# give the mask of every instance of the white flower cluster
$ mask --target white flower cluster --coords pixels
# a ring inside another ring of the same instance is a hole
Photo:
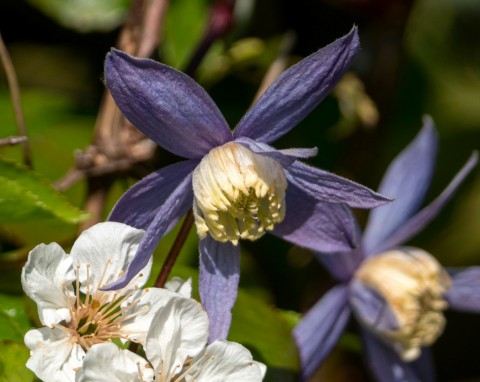
[[[191,282],[174,278],[164,288],[142,288],[150,275],[151,261],[124,289],[104,292],[103,287],[119,278],[126,270],[145,232],[121,223],[107,222],[98,224],[83,232],[73,245],[70,254],[66,254],[58,244],[40,245],[33,249],[22,272],[22,285],[27,295],[36,302],[40,320],[44,327],[31,330],[25,335],[25,342],[32,353],[26,365],[44,382],[87,382],[92,381],[127,382],[213,382],[217,381],[246,382],[262,381],[266,366],[253,360],[249,351],[239,344],[227,341],[216,341],[207,345],[209,326],[207,314],[199,303],[191,297]],[[127,344],[138,343],[145,357],[127,349]]]

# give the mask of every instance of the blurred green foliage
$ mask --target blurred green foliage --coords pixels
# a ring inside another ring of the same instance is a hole
[[[235,11],[236,23],[230,33],[211,47],[196,74],[233,127],[249,107],[265,73],[281,49],[285,36],[294,36],[294,44],[288,59],[289,65],[347,32],[353,24],[358,25],[362,47],[352,66],[351,72],[330,96],[289,135],[276,142],[278,148],[319,146],[319,155],[309,162],[375,189],[390,160],[413,138],[420,126],[422,114],[431,114],[440,132],[440,150],[436,173],[426,201],[438,195],[473,150],[480,147],[480,3],[475,0],[301,0],[297,2],[239,0]],[[60,179],[74,164],[74,151],[85,149],[90,143],[102,91],[103,60],[106,53],[115,43],[130,2],[126,0],[93,1],[89,0],[5,0],[0,3],[0,27],[18,74],[29,138],[32,149],[35,175],[19,167],[22,160],[20,147],[0,147],[0,381],[33,381],[33,376],[24,366],[29,354],[22,341],[22,333],[38,324],[35,309],[21,291],[20,272],[30,249],[40,243],[59,242],[67,251],[75,237],[86,193],[85,181],[81,181],[62,193],[53,191],[48,185]],[[242,251],[241,289],[234,313],[230,338],[250,348],[256,358],[269,366],[268,381],[295,381],[298,362],[290,331],[297,319],[334,283],[310,253],[268,235],[255,243],[244,243]],[[480,175],[476,168],[441,215],[411,243],[426,249],[447,265],[464,266],[480,263]],[[480,380],[480,369],[477,358],[480,351],[480,317],[458,315],[448,315],[447,329],[434,348],[439,379],[446,381]],[[159,59],[182,70],[186,66],[203,34],[212,0],[172,0],[167,14],[162,43],[157,52]],[[314,380],[333,381],[369,380],[362,365],[358,339],[353,325]],[[192,278],[196,286],[198,259],[196,234],[191,232],[172,274]],[[0,138],[17,134],[8,88],[0,69]],[[179,227],[161,241],[155,253],[153,276],[157,275]],[[118,198],[137,179],[124,179],[115,183],[110,193],[105,216]],[[355,211],[361,223],[366,220],[367,211]],[[161,160],[173,160],[168,155],[160,155]],[[458,326],[469,334],[458,333]]]

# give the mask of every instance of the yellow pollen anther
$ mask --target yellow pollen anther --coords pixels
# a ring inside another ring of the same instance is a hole
[[[438,262],[429,254],[421,249],[413,248],[400,248],[395,250],[391,250],[369,258],[365,260],[355,274],[355,279],[379,293],[388,304],[398,323],[398,328],[394,330],[384,330],[374,326],[370,328],[387,342],[391,344],[399,355],[404,361],[411,361],[417,359],[421,352],[421,347],[433,344],[443,331],[445,324],[445,318],[442,312],[449,306],[443,296],[451,285],[451,279]]]
[[[240,144],[233,141],[213,149],[204,157],[193,173],[194,202],[193,209],[198,235],[203,239],[208,233],[217,241],[225,242],[229,241],[236,245],[239,239],[256,240],[284,219],[285,213],[285,192],[287,183],[284,171],[279,162],[268,157],[254,153]]]

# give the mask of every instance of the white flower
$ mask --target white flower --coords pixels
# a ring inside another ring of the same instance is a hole
[[[120,223],[107,222],[96,225],[84,231],[75,242],[68,256],[57,243],[39,245],[30,252],[28,260],[22,271],[22,284],[26,294],[37,303],[39,318],[45,327],[31,330],[25,334],[25,343],[32,353],[26,365],[41,379],[46,382],[62,382],[75,381],[75,371],[81,367],[85,353],[94,345],[117,338],[123,342],[132,341],[143,343],[155,311],[165,305],[168,299],[179,294],[162,289],[140,289],[145,283],[150,273],[151,261],[124,289],[113,291],[104,291],[100,289],[121,277],[136,252],[144,231]],[[177,288],[189,289],[178,282]]]
[[[169,300],[166,306],[158,311],[147,334],[144,348],[147,360],[143,359],[128,351],[120,352],[109,344],[94,345],[90,351],[86,354],[83,367],[77,373],[77,382],[107,381],[112,382],[252,382],[262,381],[265,372],[265,366],[252,360],[250,352],[240,344],[226,341],[216,341],[205,347],[208,336],[208,318],[200,304],[193,299],[178,297]]]

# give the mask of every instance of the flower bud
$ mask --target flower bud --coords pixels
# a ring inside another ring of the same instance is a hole
[[[266,230],[272,230],[275,224],[282,221],[285,215],[285,192],[287,185],[285,174],[281,165],[277,161],[266,156],[256,154],[238,143],[230,142],[222,146],[212,149],[201,161],[193,173],[193,181],[194,199],[193,210],[198,234],[201,239],[205,238],[208,232],[215,240],[222,242],[230,241],[236,246],[239,239],[256,240],[264,234]]]
[[[412,361],[418,358],[421,352],[421,347],[431,345],[442,334],[445,324],[445,319],[443,312],[448,305],[444,297],[445,293],[451,285],[451,279],[441,266],[429,253],[417,248],[397,248],[366,259],[356,273],[352,285],[352,305],[360,321],[387,343],[391,344],[402,360],[407,361]]]

